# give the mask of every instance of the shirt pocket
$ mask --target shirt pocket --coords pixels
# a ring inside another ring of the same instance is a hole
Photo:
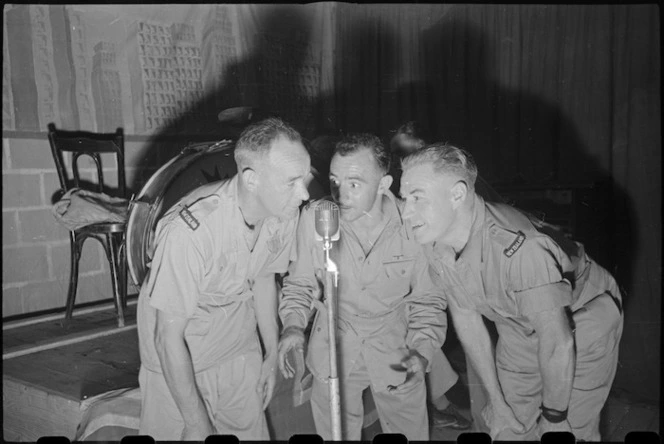
[[[414,258],[404,258],[404,259],[385,261],[382,262],[383,271],[387,279],[386,284],[386,289],[391,293],[397,293],[401,295],[409,293],[411,286],[411,278],[415,262]]]
[[[385,273],[389,279],[406,279],[409,283],[411,277],[415,262],[415,258],[406,258],[397,260],[383,261],[382,264]]]
[[[242,293],[247,284],[248,274],[248,263],[249,255],[238,251],[225,252],[222,258],[218,259],[209,271],[208,275],[203,284],[202,293],[208,295],[222,295],[226,296]]]

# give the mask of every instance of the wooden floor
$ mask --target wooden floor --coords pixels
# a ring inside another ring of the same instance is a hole
[[[139,358],[135,320],[135,304],[130,304],[127,310],[127,327],[117,329],[114,311],[109,309],[74,315],[74,319],[68,323],[58,319],[10,328],[3,326],[3,381],[29,388],[42,390],[74,403],[108,391],[126,387],[136,387],[139,367]],[[631,431],[649,431],[660,432],[660,413],[659,406],[635,402],[628,394],[612,392],[602,414],[601,430],[604,442],[624,442],[626,434]],[[289,438],[283,434],[287,430],[301,430],[305,433],[315,433],[308,403],[301,406],[294,412],[290,392],[293,384],[280,379],[280,387],[268,410],[268,416],[272,415],[271,428],[274,436],[281,440]],[[431,439],[437,441],[455,441],[462,432],[443,428],[432,430]],[[470,417],[467,398],[462,384],[449,397],[461,408],[463,413]],[[379,423],[365,429],[364,439],[371,440],[380,430]],[[449,355],[452,364],[460,362],[461,350],[450,350]],[[12,399],[4,399],[5,410],[12,407]],[[54,347],[53,343],[68,341],[68,345]],[[3,399],[11,394],[4,393]]]

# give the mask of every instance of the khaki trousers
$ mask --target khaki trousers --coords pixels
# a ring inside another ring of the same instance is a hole
[[[241,440],[268,440],[269,436],[265,416],[256,389],[260,375],[262,359],[258,354],[243,355],[196,374],[196,383],[205,403],[210,418],[218,434],[233,434]],[[142,402],[139,434],[152,436],[156,440],[180,440],[184,425],[184,421],[167,385],[163,374],[151,371],[141,366],[139,374]]]
[[[611,296],[605,293],[592,300],[572,315],[576,326],[575,337],[577,354],[574,380],[568,412],[568,420],[576,439],[591,441],[601,441],[599,430],[600,413],[607,399],[616,373],[620,340],[623,328],[623,317]],[[496,366],[499,380],[506,400],[520,421],[529,427],[523,435],[508,429],[498,435],[498,440],[538,440],[535,421],[540,412],[542,385],[538,361],[538,339],[536,334],[527,337],[522,331],[503,325],[496,325],[499,336],[496,352]],[[473,414],[480,431],[489,431],[483,421],[479,420],[480,413],[487,401],[486,394],[475,371],[469,368],[469,384]]]
[[[362,399],[362,393],[367,387],[371,388],[373,397],[383,433],[401,433],[410,441],[425,441],[429,439],[429,432],[428,415],[426,405],[426,390],[424,381],[407,391],[387,392],[384,388],[377,390],[372,385],[362,356],[360,356],[347,378],[340,380],[340,392],[342,440],[360,440],[364,416],[364,409]],[[311,398],[312,412],[317,432],[324,440],[328,441],[332,439],[329,398],[329,383],[314,377]]]

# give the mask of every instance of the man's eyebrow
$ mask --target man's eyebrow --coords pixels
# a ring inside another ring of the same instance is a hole
[[[408,194],[415,194],[419,193],[420,194],[424,194],[425,190],[420,188],[416,188],[407,193]],[[402,197],[403,197],[403,193],[400,193]]]
[[[366,179],[362,176],[356,175],[352,176],[348,176],[347,179],[350,180],[355,180],[360,181],[364,183],[367,183]],[[330,178],[335,178],[336,180],[337,176],[335,174],[331,173],[329,175]]]
[[[366,179],[364,177],[360,176],[349,176],[348,179],[351,180],[357,180],[366,183]]]

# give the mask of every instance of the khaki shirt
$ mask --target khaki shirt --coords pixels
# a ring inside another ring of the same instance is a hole
[[[338,328],[339,372],[341,376],[347,376],[358,357],[363,356],[371,378],[377,389],[384,390],[389,384],[396,385],[404,381],[405,372],[392,369],[406,356],[409,348],[415,349],[431,362],[434,350],[441,347],[446,333],[446,302],[441,291],[436,290],[427,269],[427,261],[421,246],[417,244],[411,232],[401,220],[401,207],[390,192],[384,199],[384,207],[388,221],[369,253],[365,254],[355,234],[347,223],[340,219],[340,240],[335,242],[331,255],[339,270],[338,293]],[[320,297],[324,280],[324,258],[322,242],[316,240],[314,220],[316,201],[302,211],[297,234],[297,259],[290,265],[288,274],[284,280],[283,295],[279,311],[284,327],[293,326],[305,327],[312,311],[314,298]],[[319,311],[310,336],[307,363],[313,374],[322,379],[329,377],[327,313]]]
[[[612,276],[587,256],[582,245],[567,239],[550,226],[527,216],[516,208],[503,204],[486,203],[481,197],[476,196],[471,233],[468,243],[457,259],[451,247],[434,244],[427,245],[425,250],[430,262],[432,275],[437,283],[461,308],[476,311],[493,321],[522,329],[528,334],[534,331],[528,319],[533,313],[568,306],[575,312],[591,300],[608,290],[620,308],[620,294]]]
[[[253,247],[249,244],[252,238],[239,209],[237,193],[237,175],[231,179],[202,186],[183,198],[166,213],[158,223],[155,236],[155,250],[148,275],[141,289],[137,312],[140,350],[142,364],[152,371],[162,371],[156,351],[154,331],[157,310],[188,319],[185,335],[196,373],[250,351],[260,352],[253,303],[260,303],[260,295],[254,295],[252,289],[254,280],[262,275],[286,272],[293,251],[297,218],[285,221],[272,217],[264,220]]]

